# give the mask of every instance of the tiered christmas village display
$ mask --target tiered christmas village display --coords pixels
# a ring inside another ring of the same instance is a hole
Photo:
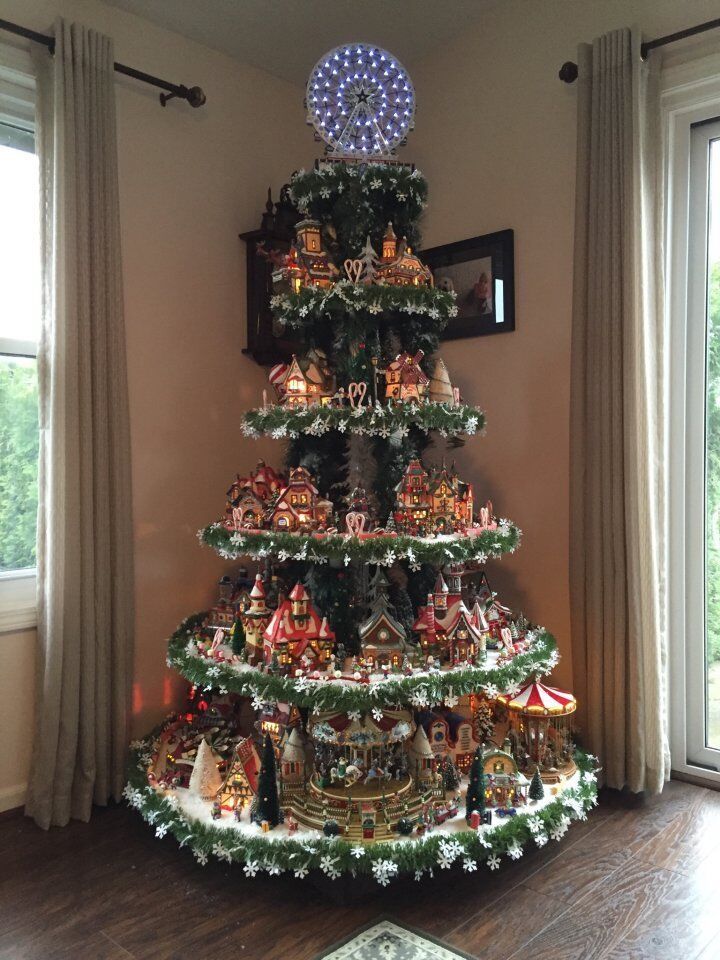
[[[413,125],[413,90],[408,75],[394,57],[378,48],[355,44],[332,51],[317,64],[308,86],[308,116],[330,151],[313,171],[294,174],[290,193],[301,216],[290,252],[273,257],[274,314],[308,349],[271,369],[261,408],[244,414],[243,431],[287,441],[283,469],[260,462],[246,475],[237,474],[228,488],[224,514],[199,535],[224,558],[257,561],[257,569],[224,576],[213,609],[187,619],[169,641],[169,662],[192,683],[186,709],[135,746],[135,764],[126,795],[161,836],[169,831],[204,864],[210,855],[243,864],[244,873],[371,873],[381,884],[406,871],[420,877],[456,862],[468,871],[522,856],[524,846],[558,838],[596,802],[593,760],[574,749],[569,724],[576,700],[542,681],[558,660],[554,639],[498,600],[485,574],[486,563],[517,547],[520,535],[437,450],[485,425],[481,411],[464,403],[438,351],[440,331],[455,309],[453,294],[434,287],[432,274],[414,251],[427,188],[420,173],[391,154]]]

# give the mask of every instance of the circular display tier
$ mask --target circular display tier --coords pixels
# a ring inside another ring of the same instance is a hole
[[[346,565],[353,561],[388,566],[401,559],[410,561],[411,569],[424,563],[438,565],[476,561],[481,563],[514,551],[520,543],[521,531],[507,520],[500,520],[496,530],[474,528],[465,534],[449,534],[432,537],[415,537],[404,534],[372,533],[358,537],[347,534],[317,532],[306,534],[258,530],[234,531],[218,521],[198,532],[201,542],[213,548],[225,559],[276,557],[280,561],[293,559],[316,563],[335,561]]]
[[[531,676],[543,676],[551,671],[559,660],[555,639],[544,630],[528,631],[526,650],[503,662],[497,651],[488,651],[484,666],[451,666],[436,670],[419,669],[408,675],[372,673],[366,682],[358,682],[350,676],[337,677],[327,673],[296,676],[279,676],[241,662],[218,661],[198,653],[193,637],[196,629],[208,614],[202,613],[191,617],[182,623],[168,641],[168,664],[176,669],[189,681],[200,686],[253,697],[257,702],[287,702],[303,707],[313,707],[323,710],[366,711],[376,707],[410,704],[418,709],[443,704],[450,706],[462,695],[481,692],[492,699],[503,693],[516,692],[520,685]]]
[[[407,402],[393,405],[369,405],[358,407],[313,406],[308,408],[274,405],[250,410],[243,415],[242,430],[248,437],[270,436],[276,439],[295,438],[301,435],[319,436],[334,430],[344,433],[351,433],[400,440],[407,436],[411,427],[425,432],[438,431],[442,436],[473,435],[485,429],[485,414],[480,408],[463,404],[455,406],[432,402],[422,403]]]
[[[490,823],[471,828],[464,818],[464,785],[453,800],[434,800],[437,821],[431,830],[404,836],[383,827],[371,843],[354,836],[353,814],[345,819],[346,836],[327,836],[304,821],[319,822],[326,799],[315,784],[302,805],[304,822],[289,819],[267,833],[250,820],[249,807],[241,807],[239,818],[226,810],[213,819],[213,805],[183,787],[172,788],[155,781],[152,773],[153,757],[157,752],[164,726],[133,746],[133,757],[125,797],[154,828],[158,839],[171,833],[182,846],[189,847],[198,862],[204,866],[212,856],[228,863],[243,864],[245,875],[289,873],[302,879],[315,869],[334,879],[344,874],[371,876],[383,886],[400,875],[413,874],[418,881],[426,873],[457,866],[470,873],[480,868],[496,870],[505,859],[519,860],[525,847],[543,846],[550,840],[560,840],[573,820],[584,819],[597,801],[596,768],[594,758],[579,751],[575,755],[576,771],[565,780],[545,790],[544,798],[507,810],[498,810]],[[397,796],[380,798],[387,811],[399,804],[412,815],[413,802],[404,800],[403,785],[393,787]],[[297,800],[283,792],[280,797],[283,808],[296,811]],[[343,799],[349,811],[364,800]],[[392,816],[376,819],[389,822],[392,826]]]
[[[275,318],[291,331],[298,332],[311,323],[322,320],[342,325],[338,333],[348,344],[370,336],[373,329],[380,326],[380,318],[385,314],[402,314],[404,319],[405,341],[413,344],[416,349],[435,348],[437,329],[457,314],[455,293],[428,286],[408,286],[389,284],[362,285],[342,280],[328,288],[313,286],[304,287],[299,293],[286,293],[273,296],[271,304]]]

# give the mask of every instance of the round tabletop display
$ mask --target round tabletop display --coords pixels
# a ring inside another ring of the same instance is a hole
[[[394,56],[379,47],[362,43],[353,43],[340,46],[330,51],[319,60],[310,74],[306,92],[307,122],[313,125],[319,137],[328,144],[327,152],[337,157],[378,158],[391,156],[404,141],[414,125],[415,101],[414,89],[407,71]]]

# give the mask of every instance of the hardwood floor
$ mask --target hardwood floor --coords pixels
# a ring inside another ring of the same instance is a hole
[[[564,840],[533,851],[492,875],[442,871],[430,882],[402,881],[382,890],[373,883],[293,881],[284,877],[246,879],[240,871],[215,862],[202,869],[169,838],[159,841],[137,815],[123,807],[97,811],[90,824],[74,823],[46,834],[22,817],[0,821],[0,960],[209,960],[282,958],[308,960],[381,914],[428,932],[483,960],[585,960],[611,958],[615,960],[713,960],[720,957],[720,925],[718,857],[720,850],[720,794],[681,782],[670,782],[662,796],[629,810],[617,798],[608,795],[586,823],[574,825]]]

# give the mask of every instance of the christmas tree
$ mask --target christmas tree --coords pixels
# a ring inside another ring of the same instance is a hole
[[[256,796],[253,811],[253,819],[260,823],[265,821],[272,827],[277,826],[281,819],[278,792],[275,751],[270,735],[266,733]]]
[[[543,799],[545,792],[538,765],[536,766],[529,786],[528,795],[531,800],[536,802]]]
[[[222,784],[222,779],[218,770],[217,759],[207,739],[202,739],[198,748],[189,784],[189,791],[205,801],[213,801]]]
[[[470,769],[468,786],[466,794],[466,819],[469,820],[470,816],[473,812],[483,813],[485,809],[485,776],[483,771],[481,751],[479,747],[475,753],[472,764]]]
[[[372,874],[382,885],[406,870],[419,878],[452,860],[497,866],[498,855],[517,848],[522,832],[509,820],[492,828],[492,842],[463,822],[452,794],[464,792],[466,818],[484,811],[486,780],[511,807],[545,719],[530,697],[552,697],[568,714],[575,699],[526,681],[549,672],[558,660],[551,634],[514,615],[487,587],[480,603],[477,583],[487,586],[485,565],[518,547],[519,530],[498,516],[451,460],[453,444],[485,427],[482,410],[463,401],[439,352],[442,331],[458,310],[450,284],[435,285],[432,272],[417,253],[428,186],[419,170],[395,156],[413,126],[414,94],[408,73],[388,52],[361,43],[331,50],[313,69],[307,91],[308,117],[328,149],[312,170],[295,172],[282,202],[282,216],[297,219],[291,249],[266,252],[274,327],[302,346],[303,354],[282,359],[268,373],[274,401],[244,413],[241,424],[247,437],[269,437],[284,443],[284,468],[263,463],[232,481],[220,519],[201,530],[201,540],[225,558],[260,561],[253,587],[246,575],[211,612],[190,617],[169,640],[169,662],[203,692],[202,707],[173,719],[139,745],[127,796],[148,820],[172,832],[204,863],[210,855],[241,862],[246,873],[323,870],[328,876]],[[203,740],[190,787],[207,801],[206,819],[198,819],[196,798],[186,810],[182,756],[176,757],[172,782],[151,767],[164,742],[181,743],[222,720],[234,743],[223,785],[212,784]],[[596,797],[591,760],[573,750],[568,731],[564,731],[557,795],[544,809],[552,820],[584,814]],[[515,756],[507,749],[482,752],[477,743],[497,742],[493,704],[507,708]],[[214,632],[222,640],[212,647],[196,638]],[[250,823],[245,804],[253,796]],[[522,803],[514,815],[528,816]]]

